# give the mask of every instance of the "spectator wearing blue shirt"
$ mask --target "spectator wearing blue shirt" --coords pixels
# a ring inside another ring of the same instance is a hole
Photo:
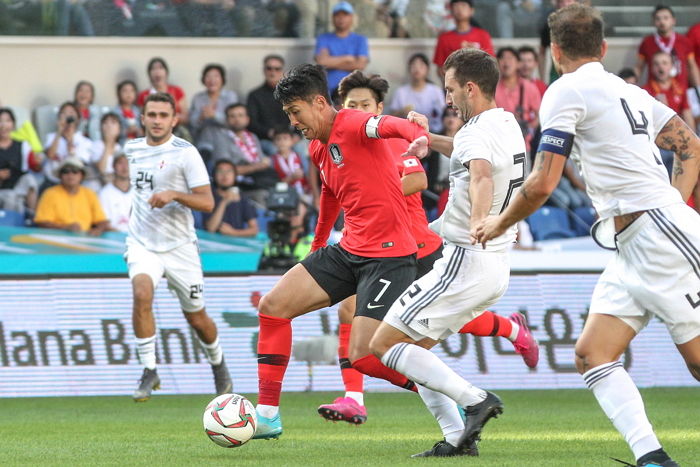
[[[228,160],[218,160],[214,168],[214,184],[217,189],[213,192],[215,203],[214,211],[204,214],[204,223],[206,230],[212,233],[216,232],[226,235],[238,237],[254,237],[258,234],[257,214],[256,209],[248,199],[240,193],[235,184],[237,172],[234,164]]]
[[[329,93],[334,94],[341,80],[352,71],[365,69],[369,61],[368,41],[365,36],[352,32],[354,17],[354,9],[348,1],[341,1],[335,5],[332,11],[332,18],[335,32],[322,34],[317,37],[315,52],[315,61],[326,68],[328,77]]]

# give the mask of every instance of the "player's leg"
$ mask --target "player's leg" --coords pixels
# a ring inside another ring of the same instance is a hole
[[[522,356],[524,361],[529,368],[536,368],[539,358],[539,349],[538,344],[531,333],[524,315],[518,312],[512,314],[507,318],[487,310],[460,329],[459,333],[468,333],[477,336],[489,336],[493,337],[498,336],[503,337],[511,341],[516,352]]]
[[[151,252],[137,244],[129,244],[126,256],[129,274],[132,284],[133,305],[132,312],[132,324],[135,337],[137,353],[139,360],[144,367],[138,386],[132,397],[137,402],[147,401],[150,397],[153,390],[159,388],[160,380],[157,374],[156,363],[156,334],[155,323],[152,311],[155,287],[163,273],[163,267],[157,254]]]
[[[700,335],[683,344],[677,344],[677,348],[683,357],[691,374],[696,380],[700,381]]]
[[[179,300],[182,311],[189,325],[195,330],[212,370],[216,394],[223,394],[232,392],[233,388],[232,380],[225,361],[216,326],[214,322],[205,310],[204,295],[204,283],[203,272],[197,246],[193,243],[187,243],[179,247],[161,255],[169,288],[174,291]]]
[[[463,407],[467,413],[467,422],[461,434],[451,433],[446,453],[429,451],[423,455],[463,455],[465,450],[478,438],[483,427],[489,419],[502,412],[502,404],[497,396],[474,386],[462,378],[427,348],[459,329],[475,315],[474,310],[492,305],[506,291],[509,271],[506,253],[501,256],[468,250],[448,244],[443,258],[436,262],[434,270],[414,283],[392,307],[372,339],[371,349],[387,366],[400,372],[419,385],[435,392],[442,393]]]
[[[364,405],[363,390],[364,375],[351,366],[349,355],[350,334],[352,327],[352,320],[355,313],[356,301],[356,295],[342,301],[339,305],[338,312],[339,320],[338,349],[339,363],[341,370],[341,374],[345,389],[345,396],[337,398],[333,403],[321,405],[318,409],[318,413],[327,420],[341,420],[356,424],[365,423],[367,416],[366,409]]]

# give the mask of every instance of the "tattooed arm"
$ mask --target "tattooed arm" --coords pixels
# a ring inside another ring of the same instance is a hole
[[[516,196],[499,216],[487,217],[476,229],[475,235],[473,235],[473,243],[485,244],[485,242],[501,235],[511,226],[530,215],[543,205],[557,186],[561,178],[567,158],[561,155],[547,151],[539,151],[536,156],[535,165]]]
[[[684,200],[688,200],[697,184],[700,171],[700,139],[694,134],[693,130],[686,125],[680,117],[676,115],[669,120],[659,133],[655,141],[659,148],[674,152],[674,158],[671,182],[673,186],[679,190]]]

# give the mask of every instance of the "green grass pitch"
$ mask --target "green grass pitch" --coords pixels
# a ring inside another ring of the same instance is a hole
[[[317,406],[332,400],[338,394],[322,393],[286,393],[282,399],[282,413],[285,432],[279,441],[254,440],[238,449],[224,449],[211,442],[202,431],[201,416],[209,396],[155,396],[148,403],[136,404],[127,397],[108,397],[0,399],[0,466],[21,465],[94,466],[98,465],[187,466],[253,465],[262,466],[323,465],[327,466],[362,465],[393,466],[397,465],[452,464],[483,466],[616,466],[609,456],[633,460],[627,446],[608,421],[589,392],[584,390],[561,390],[557,391],[498,391],[505,404],[505,414],[489,423],[482,434],[479,458],[410,459],[410,455],[428,448],[441,437],[438,427],[417,396],[406,393],[372,393],[365,395],[370,419],[363,426],[326,422],[316,414]],[[665,448],[683,466],[700,465],[700,410],[697,388],[656,388],[643,390],[648,413]]]

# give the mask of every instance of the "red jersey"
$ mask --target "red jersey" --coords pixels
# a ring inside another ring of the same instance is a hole
[[[463,48],[471,47],[483,50],[493,56],[494,51],[490,34],[486,30],[473,26],[466,32],[459,32],[455,30],[446,32],[439,35],[434,54],[433,62],[439,67],[442,67],[448,56],[454,51]]]
[[[175,101],[176,107],[176,114],[181,113],[181,107],[182,99],[184,99],[185,95],[184,91],[179,86],[173,85],[167,85],[167,93],[171,95]],[[152,89],[148,89],[143,91],[138,94],[137,105],[142,109],[148,95],[156,91]]]
[[[300,157],[296,152],[292,151],[285,157],[278,153],[272,156],[273,167],[280,179],[283,180],[291,176],[300,169],[303,173],[303,165]],[[308,191],[308,184],[306,178],[304,177],[295,181],[292,184],[299,193],[304,193]]]
[[[431,254],[438,249],[442,243],[442,239],[434,232],[429,228],[425,212],[423,208],[421,193],[417,192],[404,197],[410,218],[411,226],[411,231],[416,243],[418,249],[417,254],[417,258],[422,258]],[[414,173],[425,171],[419,159],[413,156],[402,157],[408,147],[408,143],[404,140],[399,139],[389,140],[393,152],[396,156],[399,175],[401,177]]]
[[[681,34],[673,33],[670,37],[666,38],[653,34],[645,37],[640,44],[638,54],[646,60],[647,69],[650,70],[654,53],[661,51],[666,51],[672,54],[674,65],[677,71],[675,78],[682,84],[688,85],[688,60],[694,58],[693,49],[689,39]]]
[[[650,95],[666,105],[680,115],[682,111],[689,108],[686,91],[687,87],[678,82],[676,78],[671,78],[671,85],[666,89],[662,89],[660,85],[657,81],[651,80],[643,87]]]
[[[688,30],[686,36],[691,44],[693,54],[698,67],[700,67],[700,23],[697,23]]]
[[[382,138],[400,138],[410,142],[421,136],[428,136],[427,132],[417,125],[396,117],[388,116],[377,116],[354,109],[343,109],[338,112],[333,123],[327,145],[317,140],[312,141],[309,150],[312,162],[318,167],[322,184],[319,216],[312,251],[324,246],[341,207],[345,215],[345,226],[340,245],[347,251],[358,256],[371,257],[396,257],[409,255],[416,252],[416,243],[411,233],[410,222],[396,165],[396,157],[388,141]]]

